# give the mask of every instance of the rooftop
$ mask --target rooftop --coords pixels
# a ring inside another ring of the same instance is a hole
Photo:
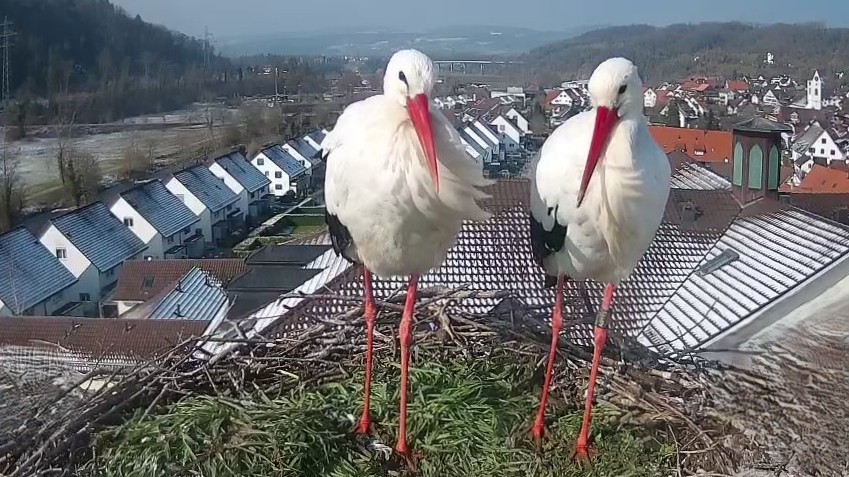
[[[792,133],[793,129],[791,126],[764,118],[755,116],[747,120],[734,124],[733,127],[736,130],[750,132],[779,132]]]
[[[270,179],[257,169],[250,164],[240,152],[234,152],[220,157],[214,160],[250,193],[255,192],[270,184]]]
[[[56,256],[44,247],[37,238],[27,228],[18,228],[0,236],[0,299],[13,313],[18,314],[38,304],[75,283],[76,279],[66,267],[60,263]]]
[[[792,187],[789,192],[811,193],[814,194],[849,194],[849,171],[840,168],[823,166],[819,164],[814,164],[811,170],[805,176],[798,187]]]
[[[169,237],[199,221],[199,217],[194,214],[184,203],[175,196],[157,179],[140,185],[121,193],[121,197],[143,217],[164,237]]]
[[[208,272],[224,285],[245,272],[247,268],[244,261],[240,259],[175,259],[171,260],[134,260],[126,262],[122,268],[114,294],[112,299],[120,301],[145,301],[152,298],[196,267]]]
[[[305,265],[311,262],[332,248],[330,245],[270,245],[262,248],[253,253],[246,261],[250,265],[269,265],[274,264]]]
[[[725,131],[711,131],[660,126],[648,126],[651,134],[667,155],[676,150],[681,150],[699,162],[717,162],[722,163],[729,162],[732,157],[732,133]]]
[[[174,177],[179,181],[212,212],[217,212],[234,203],[238,200],[238,196],[225,184],[223,180],[217,177],[204,165],[197,165],[174,174]]]
[[[268,157],[271,161],[291,178],[299,176],[305,173],[306,169],[304,165],[290,154],[278,144],[277,144],[262,150],[261,153]]]
[[[117,218],[113,215],[101,201],[89,205],[52,219],[53,225],[76,247],[82,252],[91,263],[101,271],[107,271],[136,255],[146,249],[146,245]]]
[[[224,316],[221,314],[229,301],[220,283],[213,276],[197,267],[193,267],[187,274],[165,289],[167,293],[151,307],[143,312],[145,318],[153,320],[194,320],[208,322]],[[134,314],[136,309],[129,313]]]

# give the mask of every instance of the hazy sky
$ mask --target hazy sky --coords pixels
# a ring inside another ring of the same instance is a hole
[[[613,25],[635,23],[663,24],[686,22],[737,20],[760,23],[821,21],[836,26],[849,26],[849,2],[842,0],[716,0],[693,2],[677,0],[321,0],[111,0],[134,14],[140,14],[145,20],[164,25],[194,36],[201,36],[206,25],[217,38],[269,34],[285,31],[323,30],[341,28],[394,27],[403,30],[415,30],[440,26],[473,25],[508,25],[547,30],[560,30],[583,25]]]

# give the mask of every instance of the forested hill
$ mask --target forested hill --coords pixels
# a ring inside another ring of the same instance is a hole
[[[613,56],[626,56],[640,66],[641,76],[649,81],[680,78],[695,74],[715,74],[728,76],[785,73],[804,78],[810,76],[815,68],[827,74],[849,68],[849,28],[827,28],[818,24],[778,24],[763,26],[738,23],[702,23],[698,24],[681,24],[662,27],[640,25],[606,28],[592,31],[565,41],[555,43],[532,50],[523,60],[538,72],[551,72],[568,77],[576,75],[586,77],[600,61]],[[765,59],[768,52],[775,54],[775,65],[765,65]]]
[[[0,19],[5,16],[15,24],[11,27],[17,34],[13,39],[11,74],[12,90],[37,95],[46,95],[65,86],[70,80],[72,89],[92,89],[104,82],[121,76],[134,77],[145,75],[153,77],[186,69],[203,63],[203,44],[199,41],[129,16],[106,0],[0,0]]]

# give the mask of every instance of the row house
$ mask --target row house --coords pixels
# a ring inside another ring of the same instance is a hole
[[[239,206],[241,210],[246,211],[246,223],[248,227],[252,226],[268,213],[271,194],[270,188],[271,180],[260,171],[248,162],[244,155],[240,152],[234,152],[217,158],[209,167],[212,174],[223,179],[233,192],[239,195]]]
[[[233,233],[241,230],[244,226],[245,221],[244,217],[245,211],[239,209],[239,196],[230,189],[221,178],[216,177],[207,166],[200,164],[175,173],[165,183],[166,188],[186,205],[200,220],[195,226],[195,234],[201,234],[207,243],[219,245],[224,243]]]
[[[78,298],[84,305],[84,313],[97,313],[100,308],[98,304],[109,292],[115,284],[122,265],[126,261],[142,257],[147,249],[146,245],[117,218],[112,214],[104,203],[97,202],[50,219],[44,226],[39,239],[42,245],[58,259],[71,273],[77,281]]]
[[[79,301],[79,293],[76,289],[77,279],[59,260],[55,254],[43,246],[35,235],[28,229],[21,227],[0,235],[0,316],[47,316],[71,310]]]
[[[309,179],[306,174],[306,168],[303,163],[295,158],[279,144],[273,144],[259,151],[251,161],[252,165],[270,179],[271,193],[276,197],[281,197],[292,194],[296,195],[303,195],[306,191]]]
[[[137,184],[131,188],[119,193],[105,194],[103,200],[110,212],[144,243],[147,247],[144,258],[152,259],[198,257],[202,255],[205,247],[202,234],[195,234],[195,225],[201,220],[184,203],[173,194],[157,178]]]

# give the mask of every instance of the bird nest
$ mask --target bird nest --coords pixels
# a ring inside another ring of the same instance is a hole
[[[548,418],[549,433],[540,447],[527,436],[538,400],[550,330],[537,320],[450,313],[446,303],[475,297],[474,291],[448,291],[427,301],[418,309],[411,381],[411,445],[416,450],[413,459],[399,463],[390,452],[396,430],[398,385],[396,331],[402,296],[382,303],[375,335],[376,376],[373,401],[374,433],[365,439],[352,433],[360,399],[364,343],[361,308],[355,308],[281,340],[237,339],[239,350],[213,362],[178,349],[160,359],[123,370],[96,370],[67,385],[48,389],[51,398],[38,400],[14,428],[0,431],[0,474],[14,476],[122,475],[476,475],[581,475],[568,457],[580,420],[592,351],[561,339]],[[743,464],[762,459],[766,454],[754,444],[753,420],[734,415],[735,403],[767,399],[776,387],[768,378],[683,354],[671,360],[627,340],[616,339],[602,363],[594,431],[596,441],[595,475],[728,475]],[[106,385],[86,388],[94,377]]]

